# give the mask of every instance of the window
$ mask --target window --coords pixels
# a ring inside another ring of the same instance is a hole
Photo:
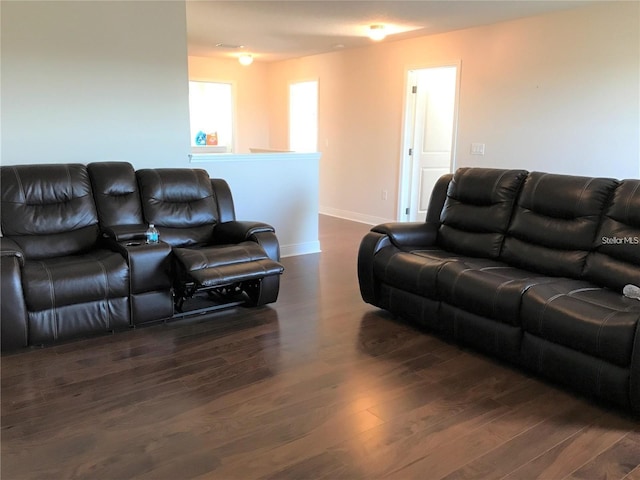
[[[231,83],[214,83],[189,81],[189,90],[191,148],[220,152],[233,152],[233,87]]]
[[[289,124],[289,148],[294,151],[303,152],[317,152],[318,121],[318,81],[309,81],[307,82],[294,83],[290,85]]]

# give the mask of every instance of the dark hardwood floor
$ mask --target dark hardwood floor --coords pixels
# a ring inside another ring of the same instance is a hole
[[[154,326],[1,357],[1,471],[3,479],[189,479],[290,479],[537,479],[613,479],[640,480],[640,424],[618,413],[548,385],[521,372],[413,329],[360,300],[356,276],[356,249],[369,226],[328,217],[320,217],[322,253],[287,258],[278,303],[257,309],[237,309],[190,321]]]

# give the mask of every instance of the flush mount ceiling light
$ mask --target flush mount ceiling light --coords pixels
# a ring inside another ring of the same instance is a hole
[[[381,41],[386,37],[385,26],[381,24],[374,24],[369,26],[369,30],[368,35],[371,40],[376,41]]]
[[[253,57],[251,54],[245,53],[246,54],[241,54],[238,58],[239,63],[245,66],[246,66],[250,65],[253,61]]]
[[[222,42],[223,43],[218,43],[215,45],[217,48],[228,49],[240,49],[245,47],[243,45],[233,44],[224,43]]]

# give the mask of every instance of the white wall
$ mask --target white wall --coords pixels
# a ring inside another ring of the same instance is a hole
[[[591,176],[636,177],[640,176],[640,2],[605,2],[581,8],[444,34],[399,41],[390,40],[369,47],[301,58],[270,65],[270,132],[272,145],[286,144],[287,119],[286,94],[289,82],[318,77],[320,86],[319,144],[323,154],[320,170],[320,211],[372,223],[396,218],[402,139],[402,121],[407,69],[461,61],[461,75],[457,153],[457,166],[481,166],[503,168],[516,168]],[[469,150],[472,142],[486,143],[485,156],[471,156]],[[382,199],[381,190],[389,191],[388,201]]]
[[[473,166],[487,163],[500,167],[519,165],[526,169],[595,176],[610,176],[620,178],[637,177],[640,173],[640,2],[623,2],[532,18],[480,29],[467,39],[464,55],[458,161],[461,166]],[[472,142],[486,143],[487,152],[484,158],[470,155],[469,148]]]
[[[259,147],[287,148],[288,84],[318,78],[319,86],[320,210],[374,223],[396,217],[400,164],[405,76],[408,69],[461,60],[461,79],[457,166],[507,167],[622,178],[640,176],[640,2],[607,2],[557,13],[444,34],[399,41],[391,40],[368,47],[269,64],[256,80],[262,84],[252,89],[253,98],[267,86],[267,107],[259,93],[259,119],[252,124],[251,132],[268,132],[268,145],[248,145]],[[128,160],[136,166],[188,166],[189,138],[185,4],[179,1],[77,2],[3,2],[1,19],[2,113],[0,161],[4,164]],[[486,156],[469,155],[470,142],[486,143]],[[207,77],[213,73],[201,64],[199,76]],[[389,191],[388,200],[381,199],[381,190]],[[263,143],[265,133],[253,137]]]
[[[27,2],[2,2],[1,35],[2,99],[1,164],[89,162],[112,160],[131,162],[136,168],[169,167],[206,168],[212,177],[226,178],[232,189],[238,219],[263,221],[275,225],[284,255],[318,252],[318,159],[297,162],[290,160],[256,162],[257,155],[239,163],[222,160],[203,164],[190,163],[187,44],[185,3],[181,1],[59,1]],[[239,149],[248,152],[250,147],[268,147],[268,131],[266,65],[254,64],[248,70],[232,60],[212,63],[194,57],[191,61],[193,80],[229,80],[235,82]]]
[[[2,2],[1,39],[2,85],[1,163],[7,164],[70,162],[88,163],[92,161],[113,160],[129,161],[137,167],[166,166],[188,166],[189,140],[186,15],[184,2],[126,1],[120,2],[98,1]]]
[[[318,172],[320,155],[316,153],[257,153],[241,155],[195,155],[192,167],[206,169],[212,178],[224,178],[230,186],[233,195],[237,219],[244,221],[259,221],[267,223],[274,227],[280,243],[282,257],[320,252],[318,236]]]

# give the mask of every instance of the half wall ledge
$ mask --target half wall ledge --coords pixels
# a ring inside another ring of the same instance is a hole
[[[300,153],[294,152],[271,152],[269,153],[248,153],[244,154],[220,153],[190,154],[189,158],[194,168],[203,168],[214,178],[224,178],[230,186],[234,199],[237,218],[257,218],[275,227],[280,243],[282,257],[321,252],[318,230],[319,200],[319,165],[321,152]]]

